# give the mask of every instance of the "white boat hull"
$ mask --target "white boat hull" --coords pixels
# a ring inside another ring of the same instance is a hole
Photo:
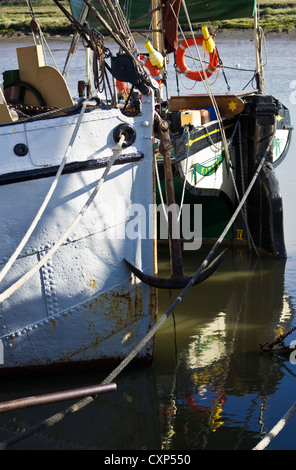
[[[113,129],[124,121],[132,124],[136,131],[136,139],[133,145],[120,151],[118,162],[113,167],[95,199],[72,233],[52,257],[23,285],[0,304],[0,336],[3,352],[2,371],[49,366],[72,366],[92,362],[105,364],[122,360],[146,334],[154,323],[157,308],[155,290],[142,284],[132,275],[124,262],[124,258],[149,274],[155,273],[155,250],[153,207],[154,197],[152,144],[153,100],[151,96],[143,99],[143,114],[135,119],[127,118],[116,109],[104,110],[97,109],[85,114],[63,174],[45,212],[26,246],[1,283],[2,293],[37,263],[66,231],[88,199],[103,173],[115,147]],[[79,115],[0,126],[1,166],[0,185],[1,203],[0,213],[1,225],[0,259],[2,268],[16,248],[33,220],[46,195],[69,143]],[[151,361],[154,345],[150,342],[139,354],[139,360]],[[12,149],[19,143],[27,144],[28,152],[25,156],[17,156]],[[139,233],[139,227],[147,227],[147,233]]]

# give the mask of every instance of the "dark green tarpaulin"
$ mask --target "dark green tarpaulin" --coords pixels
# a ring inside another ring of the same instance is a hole
[[[190,0],[186,0],[187,8],[192,22],[205,22],[209,21],[252,17],[254,15],[255,1],[253,0]],[[184,15],[181,8],[180,21],[183,22]]]
[[[187,0],[186,3],[190,18],[192,23],[209,23],[212,21],[241,18],[253,17],[256,0]],[[120,0],[120,4],[123,9],[128,5],[127,14],[127,18],[130,24],[149,11],[151,0]],[[70,0],[70,4],[73,16],[78,20],[81,9],[84,4],[83,0]],[[134,28],[148,28],[152,18],[148,17],[134,24]],[[186,17],[183,8],[181,4],[180,17],[179,19],[182,26],[187,25]],[[88,18],[92,26],[99,27],[98,23],[94,19],[92,14]],[[101,12],[100,3],[93,0],[92,4]]]

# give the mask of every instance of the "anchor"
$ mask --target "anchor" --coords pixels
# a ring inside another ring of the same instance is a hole
[[[155,123],[158,127],[160,141],[159,150],[163,157],[166,195],[167,206],[171,209],[168,213],[168,231],[171,266],[171,278],[158,278],[144,273],[125,259],[125,261],[131,271],[143,282],[153,287],[165,289],[182,289],[191,281],[192,277],[187,275],[183,272],[183,265],[181,243],[180,238],[175,236],[177,232],[174,228],[174,224],[177,220],[176,213],[175,194],[173,180],[173,174],[171,162],[171,158],[173,147],[170,139],[169,128],[169,124],[165,121],[161,119],[159,115],[156,115]],[[224,254],[226,250],[224,250],[202,271],[193,284],[194,285],[198,284],[209,278],[214,272],[222,261]]]

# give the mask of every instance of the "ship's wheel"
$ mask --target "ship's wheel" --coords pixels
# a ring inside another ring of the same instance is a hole
[[[40,106],[46,106],[46,103],[41,93],[35,87],[28,83],[18,80],[15,81],[15,82],[7,84],[4,88],[4,92],[7,103],[12,104],[24,104],[24,100],[26,91],[31,92],[37,100]]]

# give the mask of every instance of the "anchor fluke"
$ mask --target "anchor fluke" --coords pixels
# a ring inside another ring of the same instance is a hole
[[[124,259],[125,262],[131,271],[143,282],[153,287],[165,289],[181,289],[185,287],[189,283],[193,276],[184,275],[181,277],[177,277],[173,275],[169,278],[158,278],[144,273],[133,265],[128,261]],[[208,267],[202,270],[202,271],[193,284],[194,285],[198,284],[204,281],[210,277],[216,270],[220,264],[225,254],[226,250],[224,250],[210,263]]]

